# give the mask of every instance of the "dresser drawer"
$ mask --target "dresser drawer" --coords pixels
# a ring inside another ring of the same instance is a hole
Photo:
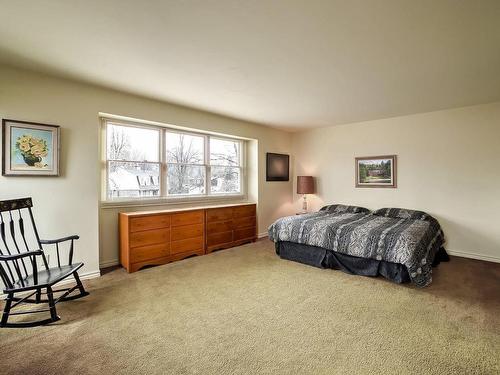
[[[223,221],[226,220],[232,219],[233,213],[233,208],[231,207],[226,207],[224,208],[207,209],[207,222]]]
[[[168,228],[170,225],[170,215],[152,215],[154,216],[137,217],[131,218],[130,223],[130,231],[133,232],[147,230],[164,228]]]
[[[143,231],[131,233],[130,238],[130,247],[137,247],[156,244],[164,244],[169,242],[170,238],[170,229],[155,229],[157,230]]]
[[[230,232],[214,233],[208,234],[207,239],[207,245],[210,246],[229,243],[232,242],[233,238],[233,231],[228,231]]]
[[[179,226],[193,224],[199,224],[203,223],[204,216],[204,212],[203,210],[200,210],[196,211],[191,211],[175,214],[172,215],[171,221],[171,225],[174,226]]]
[[[256,217],[254,216],[252,217],[235,218],[233,221],[233,224],[235,229],[247,227],[255,227],[256,225]]]
[[[224,221],[212,223],[207,223],[207,233],[217,233],[231,231],[233,228],[233,221],[231,220],[226,220],[228,221]]]
[[[246,239],[250,239],[255,237],[256,235],[256,231],[254,227],[252,228],[238,229],[234,230],[234,235],[233,240],[236,241]]]
[[[256,216],[256,206],[254,205],[249,205],[245,206],[237,206],[233,208],[233,217],[236,218],[247,217],[252,216]]]
[[[203,237],[196,237],[198,238],[193,238],[182,240],[176,241],[172,241],[171,244],[170,250],[170,254],[176,254],[190,251],[201,250],[204,248],[203,239]]]
[[[171,240],[174,241],[203,236],[203,224],[195,224],[193,225],[186,225],[178,227],[173,227],[171,230]]]
[[[130,249],[130,262],[133,263],[139,262],[152,259],[168,256],[169,252],[169,243],[165,244],[161,244],[145,246],[137,247]]]

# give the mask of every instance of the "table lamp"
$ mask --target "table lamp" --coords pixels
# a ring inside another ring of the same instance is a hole
[[[314,192],[314,178],[311,176],[297,176],[297,194],[303,194],[303,203],[302,208],[303,212],[307,212],[307,205],[306,194],[313,194]]]

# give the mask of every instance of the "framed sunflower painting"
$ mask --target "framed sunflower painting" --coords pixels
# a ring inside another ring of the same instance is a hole
[[[52,125],[5,119],[2,122],[3,155],[2,160],[2,175],[7,176],[59,176],[59,159],[60,127],[56,125]]]

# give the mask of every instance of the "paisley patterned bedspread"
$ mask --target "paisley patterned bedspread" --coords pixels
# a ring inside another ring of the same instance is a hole
[[[279,219],[269,227],[269,237],[273,242],[286,241],[310,245],[324,248],[348,255],[387,261],[402,264],[406,267],[413,283],[420,287],[426,286],[432,282],[432,264],[435,255],[444,242],[444,235],[439,224],[435,218],[421,211],[388,208],[379,210],[372,213],[367,210],[349,209],[350,206],[335,205],[325,207],[318,212],[308,214],[285,217]]]

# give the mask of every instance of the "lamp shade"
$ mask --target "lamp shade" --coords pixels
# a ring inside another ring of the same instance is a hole
[[[297,176],[297,193],[300,194],[310,194],[314,193],[314,178],[311,176]]]

